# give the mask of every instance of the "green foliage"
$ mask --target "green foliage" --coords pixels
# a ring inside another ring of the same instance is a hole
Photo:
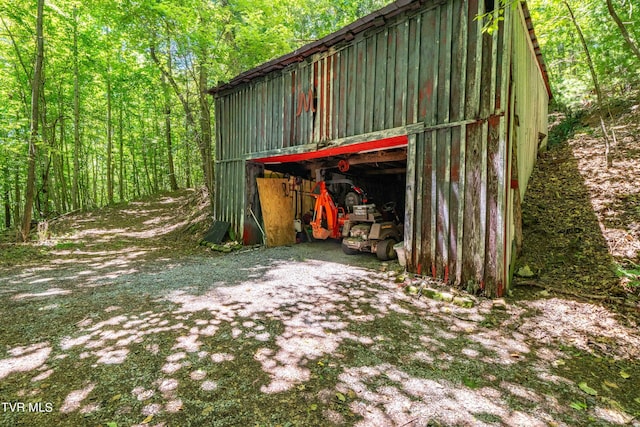
[[[237,0],[226,2],[203,0],[142,0],[131,2],[116,0],[60,0],[46,3],[44,17],[45,52],[38,151],[35,214],[36,220],[71,210],[73,206],[89,208],[107,204],[108,173],[114,186],[114,203],[168,189],[169,183],[168,147],[165,129],[167,114],[170,119],[172,140],[171,153],[179,186],[202,185],[203,176],[198,139],[202,133],[198,115],[213,109],[213,99],[202,91],[252,67],[293,50],[314,39],[321,37],[386,4],[390,0],[285,0],[277,2],[265,0]],[[10,0],[0,4],[0,116],[0,202],[11,207],[11,223],[18,219],[24,193],[32,74],[35,48],[35,1]],[[161,69],[169,72],[176,84],[167,92]],[[75,84],[77,78],[77,125],[75,125]],[[79,136],[79,147],[75,146],[75,131]],[[200,74],[206,77],[203,89]],[[152,47],[158,61],[152,60]],[[192,114],[191,122],[185,118]]]
[[[634,263],[630,261],[627,261],[626,264],[616,265],[616,274],[627,283],[627,286],[631,288],[640,289],[640,265]]]
[[[594,87],[577,33],[569,18],[567,9],[563,2],[550,2],[543,0],[530,0],[528,3],[535,29],[549,73],[556,104],[564,108],[573,110],[592,106],[595,101]],[[587,41],[597,75],[607,99],[624,96],[632,87],[640,85],[640,60],[632,52],[608,12],[606,2],[592,0],[581,2],[570,0],[570,4]],[[622,19],[627,23],[626,27],[636,42],[640,40],[640,26],[631,24],[640,20],[640,0],[613,0],[613,3]]]
[[[548,148],[552,148],[565,142],[572,138],[577,130],[582,127],[581,119],[582,114],[569,112],[560,118],[558,123],[554,123],[550,126],[548,144]]]

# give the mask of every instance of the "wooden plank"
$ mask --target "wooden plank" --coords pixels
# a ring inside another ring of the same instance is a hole
[[[345,101],[346,105],[345,126],[345,136],[355,135],[356,105],[356,88],[357,80],[356,71],[357,64],[356,59],[356,51],[355,46],[352,45],[344,50],[347,58],[345,72],[347,75],[346,99]]]
[[[376,78],[376,69],[375,65],[376,61],[377,45],[377,35],[373,35],[366,38],[366,51],[365,64],[366,72],[363,74],[365,83],[364,104],[367,107],[363,109],[365,112],[363,133],[372,132],[374,127],[374,113],[376,94],[376,88],[375,84]]]
[[[410,73],[408,68],[409,58],[409,52],[408,48],[409,38],[409,21],[405,20],[405,22],[398,25],[397,27],[395,72],[395,100],[393,110],[393,117],[392,124],[394,127],[406,125],[407,121],[407,108],[406,101],[407,97],[408,81]]]
[[[318,122],[318,134],[317,141],[320,142],[326,140],[326,121],[327,107],[326,103],[327,99],[326,97],[327,75],[326,69],[327,65],[327,58],[326,56],[319,59],[318,72],[319,72],[318,79],[319,77],[318,88],[318,114],[317,118]]]
[[[255,85],[251,84],[248,88],[248,97],[247,107],[249,114],[249,121],[248,125],[249,127],[248,131],[250,151],[254,152],[258,151],[258,146],[256,134],[256,124],[257,120],[256,109],[256,104]]]
[[[310,72],[310,79],[309,88],[306,94],[311,97],[309,101],[310,109],[308,114],[309,120],[309,143],[317,143],[318,127],[318,122],[316,119],[318,111],[317,110],[317,92],[318,70],[318,65],[317,61],[313,61],[309,66]]]
[[[226,98],[215,98],[215,111],[216,125],[215,129],[216,133],[216,148],[215,146],[216,160],[224,158],[224,155],[226,144],[225,134],[227,133],[229,129],[227,119],[225,112],[225,104]]]
[[[334,107],[334,103],[333,90],[335,85],[334,74],[333,74],[335,58],[335,53],[327,58],[327,86],[326,90],[327,104],[326,132],[326,140],[330,140],[334,138],[333,127]]]
[[[464,218],[464,168],[465,164],[464,157],[465,153],[464,126],[452,128],[451,151],[450,205],[451,219],[449,234],[449,270],[452,281],[456,284],[460,284],[462,276],[462,229]],[[452,47],[450,120],[455,122],[464,118],[465,99],[467,44],[466,21],[467,15],[466,2],[459,0],[454,0],[452,6]]]
[[[301,113],[297,116],[300,129],[298,144],[306,144],[310,143],[308,136],[309,131],[308,110],[305,110],[305,104],[307,103],[308,89],[309,73],[308,75],[309,68],[306,63],[298,69],[299,83],[296,94],[297,104],[297,111]]]
[[[468,118],[473,117],[479,117],[480,111],[480,77],[482,62],[482,45],[483,37],[479,21],[475,18],[479,12],[479,0],[468,0],[467,29],[467,61],[465,97],[466,101],[465,106],[465,112],[464,116]]]
[[[411,257],[407,257],[408,262],[411,260],[410,264],[415,272],[420,276],[423,272],[423,264],[421,261],[423,257],[422,249],[423,235],[422,233],[424,220],[424,211],[423,201],[425,196],[423,187],[424,179],[425,151],[425,133],[416,134],[415,175],[415,199],[413,227],[413,231],[414,239],[411,246],[405,245],[405,249],[411,249],[410,253]]]
[[[284,73],[282,77],[283,85],[283,105],[282,128],[282,147],[286,147],[290,146],[290,134],[291,128],[290,123],[291,117],[291,73]]]
[[[436,173],[436,187],[438,196],[437,203],[437,231],[436,268],[438,277],[443,278],[445,282],[449,282],[450,231],[452,215],[450,201],[451,133],[449,129],[437,130],[437,143],[436,156],[437,160]],[[439,60],[440,66],[439,70],[437,98],[437,123],[447,123],[450,119],[451,54],[452,32],[452,5],[449,3],[440,9],[440,43]]]
[[[332,139],[339,138],[339,116],[343,113],[340,102],[340,72],[341,52],[337,52],[333,58],[333,65],[332,70],[333,76],[332,80],[333,84],[332,107]]]
[[[486,202],[486,196],[485,183],[483,175],[483,127],[482,122],[466,125],[466,152],[465,181],[466,185],[464,195],[465,202],[464,209],[464,218],[462,250],[463,254],[462,265],[462,280],[473,282],[479,286],[484,282],[484,228],[483,223],[484,217],[482,208]]]
[[[295,232],[293,226],[294,215],[290,197],[285,196],[282,185],[288,185],[287,180],[281,179],[257,178],[257,183],[267,243],[268,247],[282,246],[295,243]]]
[[[387,42],[386,75],[386,87],[384,97],[384,105],[385,111],[383,128],[388,128],[393,127],[394,120],[395,94],[396,89],[395,85],[396,79],[396,42],[398,34],[398,25],[395,25],[389,28]]]
[[[487,224],[485,270],[485,291],[488,295],[493,296],[499,295],[501,290],[502,280],[500,273],[503,261],[500,257],[501,252],[500,248],[504,245],[503,239],[502,208],[499,197],[503,167],[500,163],[503,159],[501,158],[500,133],[501,119],[495,116],[488,123],[487,156]]]
[[[240,128],[239,111],[238,92],[236,91],[233,95],[231,102],[232,115],[233,125],[233,133],[231,136],[231,154],[234,158],[238,156],[239,151],[238,146],[238,135]]]
[[[282,76],[278,76],[275,80],[275,96],[274,94],[275,111],[273,119],[274,127],[274,141],[275,145],[279,148],[283,147],[283,124],[284,110],[283,81]]]
[[[434,34],[440,34],[440,7],[423,12],[422,19],[420,61],[420,90],[418,103],[419,107],[418,120],[423,122],[427,125],[432,125],[436,123],[437,97],[438,81],[439,59],[439,43],[434,43]]]
[[[381,130],[385,128],[385,104],[387,73],[386,68],[387,48],[388,30],[385,29],[385,31],[378,33],[376,45],[376,61],[374,65],[376,68],[376,77],[374,87],[374,92],[375,94],[373,108],[373,130]]]
[[[366,41],[363,39],[357,42],[356,47],[356,81],[357,87],[356,91],[355,106],[356,111],[355,124],[353,134],[361,134],[365,132],[364,121],[365,123],[365,112],[368,110],[365,98],[367,88],[366,81],[365,57],[366,51]]]
[[[431,182],[430,189],[431,200],[430,219],[430,237],[429,241],[430,247],[430,255],[429,259],[431,263],[431,269],[432,275],[435,279],[437,275],[436,259],[437,253],[437,221],[438,215],[437,170],[437,132],[430,132],[430,148],[429,153],[431,162],[431,166],[429,169]]]
[[[415,271],[413,238],[415,229],[420,227],[419,220],[421,216],[416,214],[416,206],[415,199],[417,195],[416,190],[416,158],[417,140],[416,135],[410,135],[408,138],[407,157],[406,161],[407,167],[406,174],[404,232],[404,246],[406,258],[410,269]]]
[[[339,101],[339,108],[337,136],[339,138],[347,136],[346,131],[346,125],[348,112],[347,107],[348,103],[347,90],[348,79],[347,72],[347,67],[349,56],[347,49],[341,51],[339,63]]]
[[[455,127],[450,130],[450,155],[449,186],[449,206],[448,265],[449,279],[452,283],[459,284],[458,278],[461,277],[461,267],[458,263],[459,247],[459,243],[460,221],[463,221],[461,210],[463,209],[462,196],[460,192],[461,170],[461,127]]]
[[[269,149],[266,143],[266,86],[264,81],[260,81],[258,86],[259,90],[258,110],[259,118],[258,135],[259,147],[262,149]]]
[[[407,52],[408,62],[407,89],[406,106],[406,117],[408,123],[416,123],[418,120],[418,96],[420,73],[420,67],[419,54],[421,47],[421,40],[420,36],[421,30],[421,17],[418,15],[411,19],[410,18],[408,40],[408,54]]]

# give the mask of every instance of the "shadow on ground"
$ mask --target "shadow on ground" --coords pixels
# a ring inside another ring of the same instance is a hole
[[[13,320],[0,333],[0,394],[2,401],[27,405],[24,411],[9,407],[0,414],[1,425],[109,425],[316,426],[339,425],[377,426],[478,425],[607,425],[629,423],[640,414],[639,379],[640,338],[637,329],[623,325],[605,308],[558,299],[525,301],[498,308],[485,299],[470,309],[407,295],[393,282],[393,273],[328,261],[329,256],[341,257],[339,247],[308,244],[215,257],[193,256],[142,271],[105,279],[102,286],[86,286],[83,280],[52,279],[58,291],[45,294],[2,293],[1,318]],[[38,272],[11,285],[18,288],[41,277]]]
[[[635,307],[638,301],[635,290],[625,286],[616,273],[620,266],[620,252],[616,252],[616,234],[622,232],[627,235],[625,252],[632,251],[635,237],[628,234],[633,231],[633,223],[628,214],[630,207],[628,203],[612,208],[612,200],[633,198],[633,194],[628,194],[623,175],[632,173],[620,159],[608,170],[597,138],[586,134],[576,134],[570,144],[565,141],[558,143],[540,156],[528,187],[523,206],[523,225],[524,243],[522,256],[518,262],[519,266],[528,265],[535,275],[533,279],[516,278],[515,284],[540,286],[550,291],[620,304],[626,307]],[[616,224],[609,215],[615,212]]]

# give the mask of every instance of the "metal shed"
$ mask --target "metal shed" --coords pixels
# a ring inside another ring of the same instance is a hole
[[[477,15],[497,10],[498,2],[478,0],[399,0],[335,33],[242,74],[210,91],[215,95],[216,129],[215,218],[228,222],[248,242],[255,238],[255,212],[259,210],[254,182],[266,166],[281,170],[312,171],[347,158],[380,181],[389,183],[383,190],[389,194],[400,185],[404,210],[404,243],[408,269],[412,272],[437,277],[453,284],[475,284],[492,296],[501,296],[509,285],[511,262],[518,244],[521,202],[539,150],[546,145],[548,103],[551,94],[544,64],[525,2],[517,2],[506,9],[498,30],[491,34],[483,33]]]

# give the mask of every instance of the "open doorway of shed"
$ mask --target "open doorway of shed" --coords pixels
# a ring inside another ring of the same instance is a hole
[[[395,205],[395,213],[399,222],[403,223],[404,219],[406,190],[407,148],[407,137],[403,136],[368,142],[360,143],[309,152],[257,158],[247,163],[247,205],[252,209],[245,221],[245,243],[258,243],[262,233],[269,234],[268,229],[274,230],[273,218],[277,223],[279,239],[271,240],[265,236],[265,241],[288,243],[286,242],[309,240],[309,233],[297,233],[293,223],[285,227],[290,235],[282,237],[283,224],[292,218],[301,222],[303,227],[313,216],[314,199],[311,193],[313,188],[318,181],[325,181],[335,203],[346,208],[348,194],[353,192],[352,186],[360,187],[366,193],[367,203],[373,203],[379,208],[392,201]],[[290,201],[284,200],[288,196]]]

